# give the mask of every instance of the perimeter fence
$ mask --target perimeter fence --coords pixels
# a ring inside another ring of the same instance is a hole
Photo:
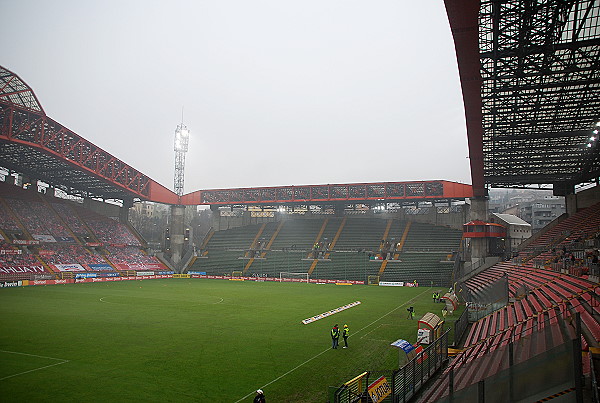
[[[447,330],[442,336],[416,354],[403,366],[395,370],[377,370],[365,372],[352,380],[337,388],[331,388],[329,400],[330,403],[345,403],[372,402],[369,396],[368,385],[379,379],[381,376],[385,376],[391,387],[391,394],[383,399],[377,401],[377,403],[386,402],[406,402],[413,397],[436,372],[441,369],[448,359],[448,343],[450,330]],[[353,382],[360,377],[361,379],[360,386]]]

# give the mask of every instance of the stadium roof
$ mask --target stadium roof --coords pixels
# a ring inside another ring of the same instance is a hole
[[[600,3],[588,0],[559,0],[537,1],[515,0],[444,0],[454,38],[465,107],[472,177],[475,196],[485,196],[485,187],[520,186],[552,184],[556,194],[572,193],[575,185],[597,180],[600,175],[600,163],[597,130],[600,114]]]
[[[178,198],[176,194],[60,124],[46,116],[32,89],[15,74],[0,66],[0,166],[22,173],[34,179],[43,181],[72,195],[110,199],[131,200],[135,199],[152,200],[167,203],[178,203]]]
[[[531,224],[514,215],[510,214],[494,213],[492,214],[508,224],[516,225],[531,226]]]

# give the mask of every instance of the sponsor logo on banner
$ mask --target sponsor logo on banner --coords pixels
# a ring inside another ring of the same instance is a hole
[[[41,241],[39,242],[54,243],[56,242],[56,240],[52,235],[42,234],[32,234],[32,237],[36,240]]]
[[[95,242],[86,242],[86,246],[94,247],[98,247],[102,245],[101,243]]]
[[[331,310],[314,316],[303,320],[302,321],[303,324],[308,324],[321,319],[345,310],[356,306],[361,304],[361,302],[360,301],[356,301],[345,305]]]
[[[396,347],[401,349],[407,354],[413,351],[414,350],[414,346],[410,343],[408,341],[401,339],[399,339],[389,345]]]
[[[208,274],[206,272],[194,271],[188,271],[188,274],[193,275],[204,275]]]
[[[391,394],[392,390],[385,377],[381,375],[381,377],[372,383],[368,387],[368,392],[371,399],[374,403],[379,403],[384,399]]]
[[[379,286],[397,286],[401,287],[404,286],[404,282],[384,282],[380,281],[379,284]]]
[[[84,273],[85,269],[79,264],[56,264],[51,266],[62,272],[76,272],[83,271]]]
[[[56,241],[61,242],[66,242],[71,243],[75,242],[74,238],[72,237],[55,237]]]
[[[136,276],[153,276],[154,274],[154,272],[146,271],[138,271],[137,273],[136,271]]]
[[[97,277],[97,274],[95,273],[76,273],[75,276],[76,279],[83,278],[90,278]]]
[[[55,253],[55,251],[49,250],[40,250],[39,253],[41,255],[54,255]]]
[[[18,280],[20,281],[8,281],[0,282],[0,288],[7,287],[13,287],[22,286],[22,281]]]
[[[4,255],[21,254],[22,254],[22,250],[18,249],[0,249],[0,254]]]
[[[41,243],[37,240],[24,240],[16,239],[12,241],[13,244],[20,245],[37,245]]]
[[[47,273],[46,269],[42,266],[0,266],[0,273],[10,274],[15,273]]]
[[[114,271],[114,268],[111,266],[107,264],[88,264],[87,266],[89,267],[91,271]]]

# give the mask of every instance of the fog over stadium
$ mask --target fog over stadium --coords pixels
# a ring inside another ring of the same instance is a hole
[[[192,133],[186,161],[185,192],[215,188],[444,179],[471,184],[463,106],[453,41],[442,1],[182,1],[67,1],[1,0],[0,11],[6,17],[0,27],[3,38],[1,64],[17,74],[33,89],[47,115],[169,188],[173,189],[174,155],[174,132],[184,110],[184,122]]]

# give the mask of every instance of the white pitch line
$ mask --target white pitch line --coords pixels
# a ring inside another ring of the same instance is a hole
[[[374,328],[370,331],[366,333],[362,336],[361,335],[361,339],[365,338],[367,335],[378,329],[384,325],[385,324],[380,324],[380,325]]]
[[[22,355],[34,357],[62,361],[60,362],[41,367],[11,375],[0,378],[0,381],[8,379],[14,377],[37,371],[51,367],[67,363],[70,361],[66,360],[57,358],[38,355],[18,352],[8,351],[4,350],[0,350],[0,353],[6,353]]]
[[[312,357],[271,381],[259,388],[264,389],[268,386],[274,383],[284,377],[288,375],[297,369],[303,366],[309,362],[320,356],[326,352],[331,350],[331,348],[328,348],[323,351],[319,353]],[[360,332],[380,320],[394,312],[401,307],[402,307],[411,302],[421,295],[429,290],[426,290],[419,294],[388,312],[369,324],[370,325],[365,326],[352,335],[348,336],[351,337]],[[234,403],[238,403],[251,396],[256,391],[252,391]]]

